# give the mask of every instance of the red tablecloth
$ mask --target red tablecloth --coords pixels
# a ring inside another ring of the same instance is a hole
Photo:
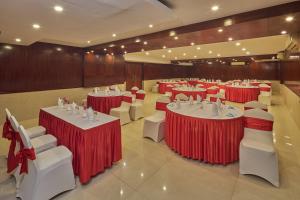
[[[87,105],[88,107],[92,107],[95,110],[102,113],[109,114],[109,113],[112,107],[113,108],[120,107],[122,101],[122,97],[121,95],[119,96],[92,96],[88,95],[87,98]]]
[[[184,81],[181,82],[161,82],[157,83],[159,84],[159,93],[162,94],[166,94],[164,93],[168,91],[167,85],[171,85],[175,87],[175,84],[184,85],[185,85],[188,83]]]
[[[220,120],[196,118],[182,115],[173,112],[167,109],[166,114],[166,127],[165,140],[167,145],[182,156],[214,164],[222,164],[224,165],[239,160],[239,145],[244,133],[243,117],[232,119]]]
[[[204,82],[200,84],[203,84],[205,88],[208,88],[214,86],[218,86],[218,83],[216,82]]]
[[[246,88],[230,86],[226,86],[226,90],[225,97],[226,95],[226,100],[233,102],[243,103],[251,101],[257,101],[258,99],[258,95],[260,94],[260,90],[258,87],[252,88]]]
[[[73,167],[75,175],[79,175],[81,183],[86,183],[94,176],[112,166],[114,162],[118,161],[122,158],[121,141],[121,132],[120,121],[116,120],[88,130],[84,130],[52,115],[40,109],[39,118],[39,124],[45,127],[48,133],[54,135],[58,141],[58,145],[64,145],[73,153]]]
[[[172,91],[172,95],[171,100],[174,100],[176,95],[182,93],[189,97],[192,96],[193,96],[194,100],[198,99],[197,98],[197,95],[200,95],[202,99],[206,99],[206,90],[204,91],[185,91],[173,89]]]
[[[189,85],[196,86],[198,84],[203,84],[203,82],[199,80],[189,80],[188,83]]]

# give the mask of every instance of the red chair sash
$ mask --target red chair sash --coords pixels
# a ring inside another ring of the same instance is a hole
[[[131,92],[134,96],[136,94],[138,90],[136,89],[131,89]]]
[[[244,107],[244,111],[245,110],[255,109],[253,107]],[[267,112],[268,112],[268,109],[264,109],[260,108],[261,109]]]
[[[271,91],[271,88],[269,87],[260,87],[260,91],[264,91],[269,92]]]
[[[136,93],[136,99],[144,100],[145,96],[145,93]]]
[[[18,159],[16,155],[15,154],[15,150],[17,142],[19,142],[21,148],[22,144],[23,145],[20,137],[18,132],[15,132],[13,129],[11,132],[11,141],[8,154],[7,165],[7,173],[9,173],[16,169],[18,165]]]
[[[27,174],[28,172],[28,159],[33,160],[37,159],[36,158],[36,157],[35,153],[34,148],[29,148],[31,149],[23,148],[23,146],[17,155],[18,160],[21,165],[20,172],[20,174],[25,173]]]
[[[123,96],[122,101],[129,103],[132,103],[132,97],[130,96]]]
[[[12,136],[12,133],[13,129],[10,122],[8,118],[6,116],[6,120],[3,126],[3,128],[2,137],[7,139],[10,140],[11,140]]]
[[[168,103],[160,102],[156,102],[156,110],[159,110],[166,111],[166,107]]]
[[[212,102],[216,102],[218,98],[216,97],[210,97],[210,101]],[[219,98],[223,104],[225,101],[225,99],[223,98]]]
[[[245,117],[244,123],[245,121],[245,127],[248,128],[259,130],[266,131],[272,131],[273,129],[273,121],[272,121],[261,119],[256,118],[252,117]]]

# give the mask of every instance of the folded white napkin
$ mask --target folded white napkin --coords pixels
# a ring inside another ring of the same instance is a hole
[[[90,121],[94,120],[94,112],[92,108],[90,106],[87,110],[87,114],[88,118]]]

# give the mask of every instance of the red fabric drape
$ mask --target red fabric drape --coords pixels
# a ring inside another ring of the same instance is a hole
[[[157,102],[156,103],[156,110],[159,110],[166,111],[166,107],[168,104],[169,103]]]
[[[214,164],[227,164],[239,160],[239,145],[244,133],[243,117],[232,119],[223,120],[203,119],[184,116],[173,112],[167,109],[166,114],[166,122],[165,141],[168,146],[182,156]]]
[[[122,100],[122,96],[112,96],[102,97],[88,96],[87,99],[87,105],[88,107],[92,107],[95,110],[102,113],[109,114],[110,110],[113,108],[120,107]]]
[[[227,86],[225,96],[226,96],[226,100],[234,102],[243,103],[251,101],[256,101],[258,100],[258,96],[260,93],[260,92],[259,88],[243,88]]]
[[[121,139],[121,131],[120,120],[116,120],[88,130],[84,130],[52,115],[40,109],[39,120],[39,125],[46,127],[47,132],[55,136],[58,141],[58,145],[64,145],[73,153],[73,165],[74,173],[80,177],[81,183],[86,183],[94,176],[112,166],[114,162],[118,161],[122,158]]]
[[[21,164],[20,173],[20,174],[25,173],[27,174],[28,172],[28,159],[33,160],[37,159],[36,158],[35,152],[33,148],[27,149],[28,148],[23,148],[23,145],[20,146],[22,146],[20,150],[17,154],[17,158],[19,163]]]
[[[262,119],[260,119],[252,117],[244,117],[245,123],[244,123],[246,128],[256,129],[257,130],[268,131],[272,131],[273,129],[273,121],[266,120]]]
[[[136,93],[136,99],[144,100],[145,98],[145,93]]]

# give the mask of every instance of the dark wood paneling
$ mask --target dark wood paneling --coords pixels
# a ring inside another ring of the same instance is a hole
[[[120,84],[125,82],[125,64],[124,57],[121,55],[114,55],[116,56],[108,55],[96,55],[91,53],[89,54],[85,54],[84,59],[84,87],[101,86],[103,86],[115,84]]]
[[[280,62],[281,72],[282,80],[283,82],[288,81],[300,81],[300,62],[299,60],[297,61],[282,61]]]
[[[188,77],[188,69],[191,67],[187,66],[181,66],[170,64],[157,64],[145,63],[144,66],[144,80],[164,79],[173,78],[181,78]]]
[[[81,48],[66,46],[44,43],[36,43],[29,46],[10,45],[0,44],[0,93],[6,93],[43,90],[80,87],[82,86],[82,64],[83,60],[82,53],[83,52]],[[6,49],[7,45],[11,47],[11,49]]]
[[[278,73],[279,68],[278,67],[278,63],[274,62],[261,63],[257,63],[253,62],[247,65],[241,66],[233,66],[225,64],[217,63],[210,64],[202,64],[198,63],[194,64],[194,67],[190,67],[189,76],[192,77],[212,79],[220,79],[224,81],[238,79],[250,79],[271,80],[279,80]]]
[[[126,63],[126,68],[125,73],[126,71],[126,89],[129,90],[133,87],[135,86],[141,89],[143,88],[142,82],[143,76],[143,63],[127,62]]]

